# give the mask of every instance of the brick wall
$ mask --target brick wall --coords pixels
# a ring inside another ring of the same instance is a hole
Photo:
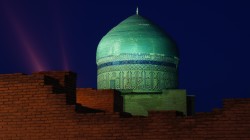
[[[77,98],[77,103],[82,104],[80,105],[85,106],[93,109],[100,110],[107,112],[122,112],[123,110],[122,101],[123,103],[122,97],[120,96],[118,91],[114,90],[98,90],[90,88],[77,88],[76,92]]]
[[[51,71],[47,72],[41,72],[33,73],[34,76],[43,76],[41,75],[47,76],[45,82],[45,84],[49,84],[53,85],[55,89],[54,90],[55,93],[65,93],[67,98],[66,99],[66,103],[68,104],[72,104],[74,105],[76,101],[76,93],[75,95],[76,89],[76,74],[72,72],[56,71]]]
[[[56,139],[75,139],[90,140],[103,139],[112,140],[116,139],[123,140],[130,139],[153,140],[180,139],[178,140],[199,139],[201,140],[206,139],[235,140],[241,139],[250,140],[250,99],[228,99],[224,100],[224,107],[207,113],[198,113],[194,116],[184,117],[179,112],[173,111],[150,111],[148,117],[132,116],[125,113],[114,112],[117,111],[109,104],[108,100],[115,104],[116,98],[121,99],[112,91],[98,91],[91,89],[77,89],[77,97],[76,97],[75,82],[76,74],[69,72],[43,72],[30,75],[25,75],[20,73],[14,74],[4,74],[0,75],[0,139],[6,140],[11,139]],[[96,95],[96,102],[100,105],[96,105],[87,100],[93,99]],[[75,96],[77,99],[78,104],[75,103]],[[93,92],[93,96],[89,95]],[[104,106],[99,108],[101,104]],[[108,94],[106,97],[105,92]]]

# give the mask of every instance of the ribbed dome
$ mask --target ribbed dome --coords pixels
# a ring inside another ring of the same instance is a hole
[[[101,58],[114,55],[127,54],[141,53],[144,54],[153,54],[157,55],[174,57],[178,57],[178,51],[174,42],[157,26],[150,21],[139,15],[134,15],[129,17],[123,21],[111,30],[103,37],[98,46],[97,51],[96,57],[97,61]]]

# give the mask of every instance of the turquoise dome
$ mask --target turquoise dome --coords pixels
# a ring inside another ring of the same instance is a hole
[[[131,54],[136,53],[142,53],[151,54],[149,53],[158,54],[164,56],[169,56],[178,57],[178,51],[176,45],[171,38],[166,35],[161,29],[150,21],[143,17],[139,15],[134,15],[129,17],[123,21],[111,30],[103,37],[98,46],[96,56],[97,61],[101,58],[108,56],[114,55],[118,55],[123,53],[127,53]]]
[[[115,89],[119,90],[123,93],[145,93],[160,92],[164,89],[177,88],[178,84],[178,75],[177,71],[179,59],[178,50],[173,40],[161,29],[150,21],[137,14],[136,15],[130,16],[108,32],[101,40],[97,48],[96,56],[97,70],[97,89]]]

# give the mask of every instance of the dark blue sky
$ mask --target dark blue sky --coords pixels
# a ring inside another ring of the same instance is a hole
[[[101,39],[110,29],[129,16],[135,14],[137,2],[134,0],[108,0],[102,1],[90,0],[0,0],[0,73],[10,73],[21,72],[29,74],[36,71],[45,70],[72,70],[78,74],[78,87],[96,87],[96,70],[95,57],[97,45]],[[141,0],[138,2],[139,8],[139,13],[143,16],[148,18],[163,28],[166,32],[172,36],[177,43],[180,51],[180,59],[179,74],[180,88],[187,89],[188,94],[192,94],[196,95],[196,111],[209,111],[213,108],[220,107],[223,98],[243,98],[250,97],[250,90],[249,86],[250,74],[250,64],[249,60],[250,44],[250,1],[244,0],[211,0],[207,1],[195,0]]]

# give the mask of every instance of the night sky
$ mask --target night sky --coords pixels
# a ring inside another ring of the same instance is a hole
[[[78,87],[92,87],[96,88],[96,67],[95,58],[97,45],[103,36],[113,27],[131,15],[135,14],[137,3],[139,7],[139,14],[151,20],[165,30],[168,34],[172,36],[177,43],[180,51],[179,80],[181,90],[186,88],[189,95],[196,95],[196,111],[209,111],[213,108],[221,107],[222,98],[250,98],[250,64],[249,60],[250,46],[250,1],[244,0],[144,0],[137,1],[135,0],[0,0],[0,74],[20,72],[28,74],[39,71],[58,70],[70,70],[78,73]]]

